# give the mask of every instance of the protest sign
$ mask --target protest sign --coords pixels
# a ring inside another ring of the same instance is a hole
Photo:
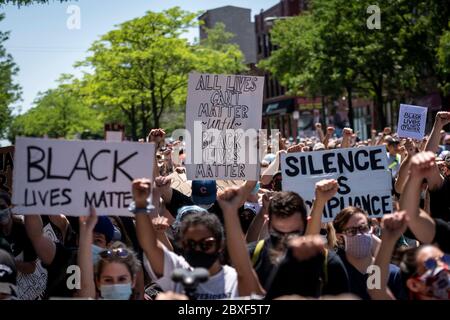
[[[0,148],[0,191],[7,192],[11,197],[12,191],[12,176],[14,165],[13,161],[14,155],[14,146]]]
[[[399,114],[399,119],[397,131],[398,136],[402,138],[410,138],[420,140],[424,138],[425,132],[427,113],[428,109],[423,107],[411,105],[401,104]]]
[[[131,187],[132,180],[136,178],[152,178],[154,155],[154,144],[124,142],[120,143],[100,141],[73,141],[25,138],[16,138],[13,180],[13,202],[16,206],[13,211],[19,214],[63,214],[75,216],[88,214],[90,205],[95,207],[98,215],[114,215],[133,216],[127,209],[132,200]]]
[[[261,127],[263,90],[264,78],[252,76],[200,74],[195,73],[189,75],[188,94],[186,112],[186,128],[191,136],[186,138],[187,154],[186,162],[187,177],[191,180],[254,180],[259,178],[259,164],[257,146],[258,131]]]
[[[171,185],[172,188],[177,190],[185,195],[190,197],[191,195],[192,190],[191,188],[191,184],[187,181],[186,176],[184,173],[180,174],[176,172],[173,172],[170,176],[172,180]]]
[[[304,199],[306,204],[311,207],[315,197],[315,184],[322,179],[336,179],[339,184],[338,193],[326,204],[322,218],[322,222],[328,222],[334,220],[335,216],[344,208],[348,206],[354,206],[362,208],[372,217],[379,217],[384,214],[392,212],[391,183],[391,177],[387,167],[386,151],[384,145],[374,147],[364,147],[340,149],[325,151],[290,153],[281,155],[282,187],[284,191],[293,191],[297,193]]]

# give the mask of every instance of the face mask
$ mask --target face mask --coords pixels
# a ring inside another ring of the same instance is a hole
[[[7,209],[0,210],[0,225],[7,225],[9,223],[11,214],[10,208],[5,208]]]
[[[92,254],[93,264],[96,265],[101,258],[99,254],[101,254],[99,253],[105,250],[105,249],[96,245],[92,244]]]
[[[367,233],[363,234],[359,233],[354,236],[348,236],[344,235],[345,241],[345,251],[351,256],[357,259],[361,259],[366,257],[371,254],[372,242],[372,237],[371,233]]]
[[[191,266],[194,268],[202,268],[209,269],[215,262],[218,258],[218,252],[211,254],[200,251],[194,250],[186,250],[183,255],[186,260],[189,264]]]
[[[104,299],[111,300],[129,300],[132,293],[131,283],[127,283],[125,284],[103,285],[100,286],[100,289],[101,295]]]
[[[200,207],[206,210],[209,210],[214,204],[213,202],[212,204],[202,205],[197,205]]]
[[[442,300],[446,300],[450,299],[450,273],[446,268],[439,267],[434,270],[430,270],[426,272],[422,277],[421,275],[421,280],[425,282],[430,296],[434,298]]]

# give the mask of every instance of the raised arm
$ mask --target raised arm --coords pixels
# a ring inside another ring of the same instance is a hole
[[[252,294],[263,294],[264,292],[260,284],[257,276],[252,266],[250,258],[248,254],[246,244],[238,216],[238,209],[242,200],[245,195],[245,191],[241,188],[228,188],[218,194],[217,199],[221,208],[222,208],[225,222],[226,242],[231,261],[237,272],[238,276],[238,284],[239,296],[248,296]]]
[[[164,253],[162,245],[157,239],[157,235],[153,227],[152,223],[147,214],[138,213],[136,216],[136,230],[139,243],[155,274],[159,277],[163,276],[164,266]],[[146,208],[147,204],[147,200],[150,194],[151,186],[151,181],[147,179],[137,179],[133,181],[132,186],[133,199],[135,202],[137,208]]]
[[[331,126],[330,126],[328,127],[327,128],[327,132],[322,142],[324,145],[326,150],[327,149],[328,149],[329,140],[332,138],[335,131],[335,128]]]
[[[81,272],[81,287],[77,295],[78,297],[96,299],[95,281],[94,274],[92,251],[93,235],[93,231],[98,220],[96,214],[95,209],[91,207],[89,216],[81,216],[79,219],[80,222],[79,227],[79,244],[77,262]]]
[[[266,168],[262,174],[261,180],[261,184],[265,185],[269,184],[272,180],[273,175],[278,171],[280,164],[280,159],[281,153],[285,153],[287,151],[283,150],[279,150],[276,154],[275,160]]]
[[[341,148],[349,148],[351,147],[351,143],[353,132],[354,131],[350,128],[344,128],[343,131],[343,136],[342,141]]]
[[[40,258],[44,265],[49,265],[52,263],[56,253],[56,246],[54,242],[50,239],[45,236],[43,232],[43,223],[40,215],[25,215],[25,225],[28,236],[30,239],[36,253],[39,258]]]
[[[419,210],[419,206],[421,186],[423,179],[436,167],[434,154],[431,152],[421,152],[412,157],[410,167],[410,173],[405,185],[403,192],[400,198],[400,209],[405,210],[409,220],[408,225],[411,230],[420,242],[429,243],[434,240],[435,233],[435,226],[434,222],[429,215]]]
[[[382,224],[381,245],[376,256],[374,265],[380,268],[380,288],[372,287],[368,286],[367,290],[373,300],[394,300],[395,298],[387,286],[389,277],[389,266],[394,249],[397,241],[406,230],[407,226],[407,216],[405,211],[397,212],[393,214],[388,214],[383,217]]]
[[[170,176],[163,177],[161,176],[155,178],[155,185],[161,197],[167,205],[171,202],[173,191],[171,187],[171,180]]]
[[[324,138],[324,132],[323,132],[321,123],[316,123],[315,126],[317,135],[320,141],[323,142]]]
[[[316,235],[320,234],[322,216],[326,203],[337,193],[339,186],[337,180],[333,179],[325,179],[316,183],[315,188],[315,200],[312,206],[310,218],[307,223],[305,235]]]
[[[443,111],[437,113],[433,127],[429,138],[427,142],[425,147],[425,151],[430,151],[435,153],[436,154],[438,152],[440,139],[441,134],[440,133],[444,126],[445,126],[450,123],[450,112],[443,112]]]
[[[247,231],[246,237],[246,241],[249,243],[251,242],[258,241],[260,238],[260,234],[265,222],[265,215],[268,215],[268,206],[272,192],[268,192],[264,194],[262,199],[263,205],[260,211],[253,220],[250,225]]]

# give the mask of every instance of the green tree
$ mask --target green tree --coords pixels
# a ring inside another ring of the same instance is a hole
[[[108,116],[116,116],[121,112],[130,128],[131,137],[135,140],[140,136],[145,137],[151,127],[160,127],[162,115],[168,110],[172,112],[183,105],[186,94],[188,74],[193,71],[204,72],[234,72],[243,69],[243,54],[234,46],[225,46],[222,51],[209,45],[191,44],[181,36],[190,28],[197,26],[196,15],[176,7],[159,13],[148,11],[145,16],[125,22],[103,36],[90,47],[91,56],[78,65],[88,67],[94,71],[86,74],[83,94],[87,96],[91,104],[100,107]]]
[[[16,76],[19,70],[16,64],[14,63],[13,58],[6,50],[3,43],[9,39],[9,32],[0,31],[0,137],[4,137],[7,127],[11,120],[11,110],[10,105],[20,99],[21,89],[19,85],[14,82],[14,76]],[[4,19],[4,15],[0,13],[0,22]]]
[[[378,127],[383,127],[386,123],[383,107],[387,99],[400,98],[424,91],[425,78],[430,87],[442,86],[448,76],[439,73],[436,68],[438,64],[436,54],[440,36],[448,25],[449,11],[448,1],[409,1],[381,2],[381,29],[370,30],[366,24],[367,10],[372,1],[315,0],[310,2],[311,8],[309,13],[290,19],[282,20],[275,24],[272,33],[273,42],[278,48],[270,58],[261,65],[270,71],[286,85],[293,92],[303,92],[312,95],[318,92],[324,94],[337,93],[344,90],[347,92],[350,112],[350,118],[352,112],[351,99],[354,92],[373,97],[378,118],[374,120]]]
[[[39,94],[35,102],[35,106],[22,115],[17,115],[11,125],[9,140],[13,142],[15,137],[19,135],[37,137],[47,136],[50,138],[72,138],[77,134],[81,134],[88,129],[91,133],[103,134],[103,119],[101,113],[87,105],[79,95],[77,86],[71,76],[63,75],[59,80],[59,86],[54,89],[50,89],[45,92]]]

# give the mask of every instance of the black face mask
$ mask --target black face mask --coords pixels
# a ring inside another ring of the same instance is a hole
[[[215,262],[218,259],[219,253],[217,252],[211,254],[200,251],[194,250],[185,250],[183,255],[187,262],[194,268],[202,268],[209,269]]]

